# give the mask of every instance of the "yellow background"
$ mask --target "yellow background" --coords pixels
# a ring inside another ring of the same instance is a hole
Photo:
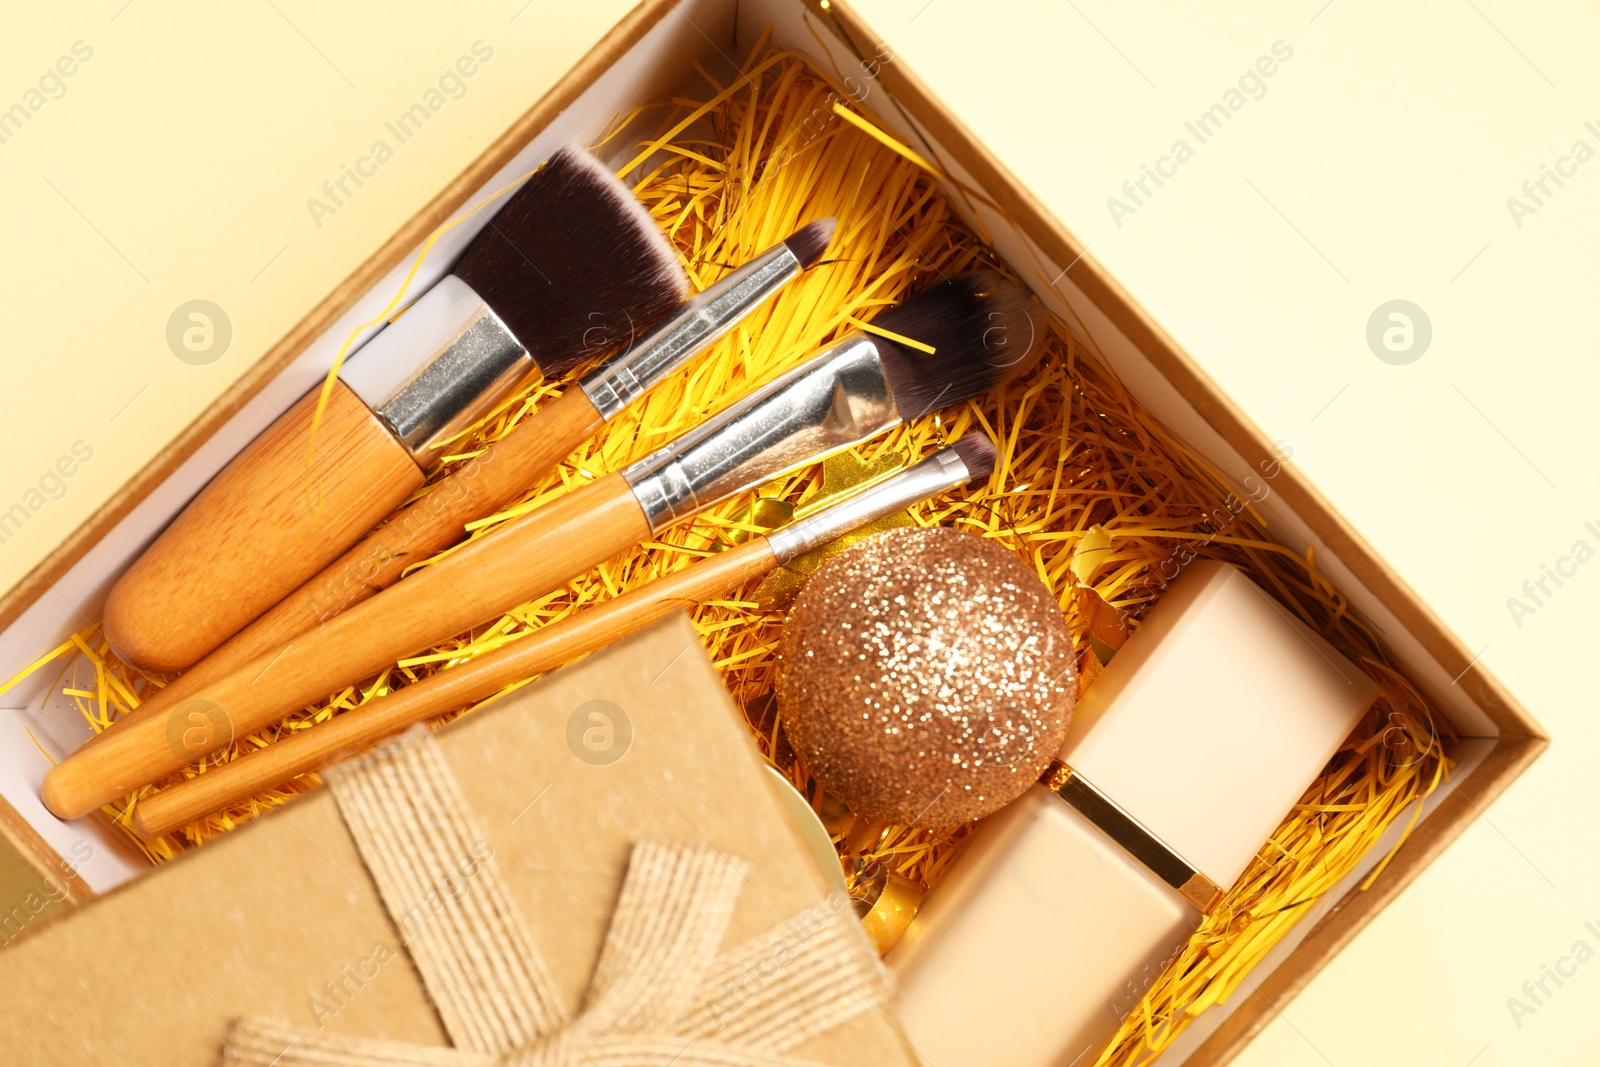
[[[1305,470],[1555,735],[1553,750],[1265,1030],[1239,1062],[1247,1066],[1594,1064],[1600,961],[1581,966],[1532,1013],[1513,1020],[1508,1002],[1582,940],[1600,952],[1600,864],[1596,854],[1594,623],[1600,616],[1600,562],[1582,566],[1519,620],[1507,604],[1582,540],[1600,549],[1600,503],[1591,408],[1600,389],[1591,312],[1600,216],[1600,160],[1578,169],[1518,226],[1506,203],[1581,139],[1600,149],[1600,78],[1590,61],[1600,16],[1575,4],[1531,8],[1502,2],[1169,4],[1157,12],[1107,2],[966,4],[951,0],[862,0],[859,6],[900,55],[1061,217]],[[224,5],[110,1],[12,8],[0,39],[0,109],[15,102],[80,39],[95,55],[0,150],[0,194],[10,210],[0,283],[7,302],[5,455],[0,510],[19,500],[78,439],[95,454],[0,552],[0,587],[21,577],[581,56],[630,5],[626,1],[353,5],[257,0]],[[315,226],[305,203],[479,39],[495,58],[337,214]],[[1107,205],[1278,41],[1294,50],[1260,92],[1119,227]],[[231,351],[209,367],[185,365],[166,347],[166,319],[177,305],[201,297],[224,307],[235,329]],[[1368,315],[1394,297],[1423,306],[1435,331],[1429,352],[1407,367],[1380,362],[1364,340]]]
[[[5,456],[0,482],[0,512],[17,502],[80,439],[94,456],[67,480],[67,495],[47,502],[0,550],[0,588],[9,587],[175,436],[312,307],[555,83],[633,5],[626,0],[357,5],[257,0],[227,4],[110,0],[106,2],[9,6],[0,50],[0,110],[17,102],[79,40],[94,51],[51,100],[0,146],[0,202],[6,205],[7,230],[0,282],[7,306]],[[306,203],[381,138],[397,144],[383,126],[419,100],[479,40],[495,52],[466,83],[466,94],[442,108],[334,214],[315,221]],[[167,319],[179,305],[196,298],[215,302],[232,321],[232,347],[215,363],[198,367],[177,358],[167,344]]]

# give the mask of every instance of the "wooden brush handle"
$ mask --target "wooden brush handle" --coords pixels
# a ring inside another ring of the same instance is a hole
[[[317,433],[309,470],[306,453],[319,390],[312,390],[248,446],[203,489],[111,589],[104,612],[105,635],[122,658],[146,670],[173,671],[190,666],[322,568],[403,501],[423,482],[423,474],[406,450],[347,386],[336,380]]]
[[[393,692],[368,705],[289,736],[186,781],[140,798],[132,820],[139,833],[152,837],[172,832],[209,813],[230,806],[254,794],[358,752],[417,723],[494,695],[513,683],[550,670],[641,629],[679,608],[688,608],[727,593],[772,569],[776,562],[764,538],[757,538],[519,639],[513,643]]]
[[[401,658],[497,617],[518,604],[550,592],[578,574],[640,542],[651,534],[643,513],[626,482],[616,473],[566,495],[434,564],[328,621],[317,631],[261,656],[157,714],[108,735],[103,742],[79,750],[48,773],[40,793],[47,807],[60,818],[75,818],[162,777],[347,685],[377,673]]]
[[[86,743],[93,746],[136,722],[152,718],[265,653],[273,651],[399,580],[403,570],[462,539],[466,523],[492,514],[528,488],[603,426],[604,420],[582,389],[574,387],[516,427],[510,434],[430,488],[427,493],[397,513],[343,555],[112,726]]]

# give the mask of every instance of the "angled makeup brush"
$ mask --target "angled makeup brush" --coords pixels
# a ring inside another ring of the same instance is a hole
[[[260,655],[277,648],[399,580],[404,569],[462,539],[466,522],[496,513],[649,388],[717,340],[760,303],[820,258],[836,226],[832,218],[808,224],[778,245],[758,255],[682,305],[628,351],[608,359],[486,451],[431,486],[425,495],[390,517],[388,521],[115,724],[87,743],[94,744],[167,708]]]
[[[104,613],[105,635],[123,658],[143,668],[170,672],[189,666],[331,562],[418,488],[442,446],[535,371],[556,380],[613,346],[625,345],[682,299],[688,283],[677,256],[639,200],[587,151],[571,146],[558,152],[516,192],[464,252],[455,269],[351,357],[333,386],[308,465],[306,450],[321,388],[310,391],[217,475],[114,585]]]
[[[99,744],[84,747],[48,772],[41,792],[43,802],[60,818],[76,818],[384,667],[409,654],[482,624],[729,497],[882,433],[904,420],[965,401],[1027,369],[1034,353],[1026,290],[985,273],[947,281],[878,316],[873,326],[899,338],[854,333],[644,459],[550,502],[324,623],[315,640],[297,640],[250,662],[165,712],[111,733]]]
[[[749,581],[853,530],[960,485],[986,483],[995,465],[996,448],[986,436],[976,432],[855,495],[623,595],[523,637],[506,646],[388,694],[369,705],[297,733],[191,779],[140,798],[132,820],[137,831],[151,837],[172,832],[202,816],[362,750],[417,723],[492,696],[516,682],[550,670],[648,626],[669,613],[730,594]]]

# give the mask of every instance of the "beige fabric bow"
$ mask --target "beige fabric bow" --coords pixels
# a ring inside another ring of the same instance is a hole
[[[712,847],[647,840],[636,845],[581,1014],[570,1018],[495,869],[491,852],[465,812],[464,799],[426,727],[328,773],[338,805],[455,1047],[443,1048],[348,1036],[257,1019],[236,1022],[223,1048],[224,1067],[485,1067],[514,1063],[531,1067],[820,1067],[786,1051],[884,1002],[887,979],[844,898],[830,897],[740,946],[719,952],[744,873]]]

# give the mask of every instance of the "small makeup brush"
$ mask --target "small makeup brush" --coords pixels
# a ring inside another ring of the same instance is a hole
[[[285,738],[189,780],[142,797],[134,810],[133,825],[150,838],[177,830],[200,817],[364,749],[415,724],[492,696],[514,683],[551,670],[639,630],[675,611],[728,595],[755,578],[857,528],[959,486],[986,483],[995,466],[996,446],[980,432],[966,437],[857,494],[632,591],[525,636],[508,645],[393,692],[361,708]]]
[[[878,316],[872,328],[894,335],[852,334],[644,459],[551,502],[427,567],[322,625],[315,640],[298,640],[264,654],[169,709],[79,750],[46,774],[41,799],[57,817],[76,818],[388,665],[400,658],[482,624],[728,498],[884,432],[901,421],[965,401],[1022,372],[1035,358],[1026,290],[986,272],[945,282]]]
[[[339,558],[87,744],[96,744],[133,723],[157,714],[260,655],[277,648],[399,580],[404,569],[462,539],[466,522],[496,513],[648,389],[716,341],[758,305],[821,257],[836,226],[832,218],[810,223],[773,248],[758,255],[686,302],[628,351],[607,360],[488,449],[430,487],[426,494],[394,515]]]
[[[567,146],[530,177],[467,248],[454,269],[349,359],[331,390],[308,463],[308,443],[321,389],[313,389],[223,468],[111,589],[104,613],[105,635],[121,657],[144,669],[172,671],[188,667],[327,565],[413,493],[446,442],[475,421],[534,371],[557,380],[609,348],[626,345],[684,297],[688,281],[675,253],[641,202],[587,151]]]

